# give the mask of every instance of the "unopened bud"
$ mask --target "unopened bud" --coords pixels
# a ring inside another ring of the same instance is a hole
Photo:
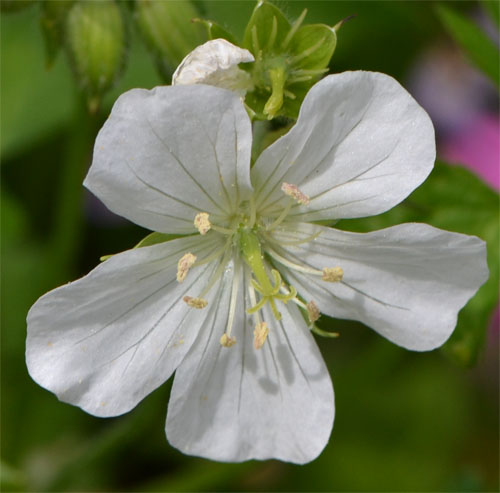
[[[124,66],[126,49],[125,42],[126,35],[124,22],[120,9],[114,1],[100,1],[90,0],[74,4],[66,20],[66,41],[70,60],[80,86],[86,91],[89,97],[89,110],[94,113],[98,107],[101,95],[114,84]]]
[[[189,0],[168,1],[148,0],[135,0],[135,19],[141,33],[148,47],[155,56],[159,70],[165,82],[169,82],[174,70],[188,53],[207,39],[201,24],[191,21],[200,15]]]
[[[45,42],[46,50],[46,64],[49,68],[53,63],[63,43],[64,37],[64,29],[66,18],[74,3],[74,0],[68,0],[64,1],[58,0],[46,0],[41,3],[41,13],[40,22]]]

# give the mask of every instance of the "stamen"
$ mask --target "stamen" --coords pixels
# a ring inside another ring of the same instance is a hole
[[[267,326],[266,322],[261,322],[257,324],[253,334],[254,334],[254,348],[258,350],[259,349],[263,346],[265,342],[269,332],[268,326]]]
[[[205,212],[201,212],[196,215],[194,220],[194,224],[195,226],[198,230],[201,235],[205,235],[211,228],[211,224],[209,218],[209,214]]]
[[[190,268],[192,267],[196,260],[196,256],[191,253],[187,253],[178,261],[177,272],[177,281],[180,283],[184,281],[188,273]]]
[[[268,247],[265,252],[280,263],[296,271],[301,272],[307,274],[315,275],[319,276],[324,275],[324,270],[322,271],[312,268],[301,265],[290,261],[280,255],[274,250]]]
[[[340,267],[327,267],[323,268],[322,280],[328,282],[340,282],[343,278],[344,270]]]
[[[306,305],[308,316],[310,323],[313,323],[319,319],[321,314],[319,309],[315,303],[315,302],[311,300]]]
[[[235,261],[233,279],[231,293],[230,304],[225,334],[222,336],[220,341],[223,346],[228,347],[232,346],[236,343],[236,339],[230,337],[236,311],[236,306],[240,281],[240,277],[241,271],[239,263]]]
[[[224,333],[220,339],[220,344],[225,347],[232,347],[235,343],[236,345],[236,339],[229,336],[225,333]]]
[[[308,205],[310,201],[310,199],[307,195],[300,191],[296,185],[289,184],[285,182],[281,185],[281,190],[287,195],[291,197],[299,203],[299,204]]]
[[[266,230],[271,231],[277,227],[286,217],[290,211],[293,205],[293,201],[290,200],[287,205],[283,210],[278,217],[271,225],[266,228]]]
[[[185,302],[191,307],[198,309],[202,309],[206,307],[208,305],[208,301],[202,298],[194,298],[189,296],[185,296],[183,299],[184,303]]]

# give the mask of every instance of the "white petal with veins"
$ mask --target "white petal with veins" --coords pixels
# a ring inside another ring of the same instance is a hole
[[[458,312],[488,278],[485,243],[477,237],[448,232],[423,224],[404,224],[369,233],[354,233],[308,224],[295,223],[287,230],[285,225],[282,231],[274,236],[281,243],[309,235],[321,227],[321,235],[313,241],[300,245],[282,247],[281,252],[288,260],[297,261],[318,269],[327,262],[339,265],[343,268],[343,280],[336,283],[329,283],[288,268],[281,269],[285,276],[306,299],[315,299],[321,312],[337,318],[355,319],[371,327],[394,343],[413,350],[431,350],[443,344],[455,328]]]
[[[223,218],[236,209],[241,201],[248,197],[252,190],[249,174],[251,143],[252,138],[249,118],[237,95],[222,89],[206,86],[180,86],[176,87],[158,87],[152,90],[134,89],[120,96],[96,140],[92,165],[84,183],[110,210],[152,230],[165,233],[195,233],[194,216],[201,211],[209,213],[212,219]]]
[[[219,310],[209,328],[203,331],[176,372],[167,415],[166,431],[169,442],[183,452],[222,461],[237,462],[252,459],[266,459],[273,458],[301,464],[313,460],[326,445],[332,428],[334,413],[333,390],[329,375],[316,344],[302,316],[292,302],[280,307],[283,317],[280,322],[276,321],[267,306],[263,316],[269,325],[267,340],[261,349],[255,350],[253,343],[254,321],[244,311],[252,303],[247,299],[238,312],[233,331],[238,342],[230,348],[220,346],[218,327],[223,326],[228,311]],[[231,287],[226,285],[226,293]]]
[[[297,122],[292,129],[263,152],[252,169],[252,182],[256,191],[256,201],[262,211],[276,212],[286,202],[279,188],[283,182],[294,183],[311,200],[307,206],[295,205],[290,214],[301,221],[362,217],[381,213],[395,206],[424,181],[432,169],[435,158],[435,143],[432,123],[426,113],[396,80],[384,74],[359,71],[326,76],[310,90],[303,102]]]
[[[216,240],[184,238],[153,246],[130,250],[114,256],[100,265],[83,278],[47,293],[35,303],[28,314],[27,363],[30,374],[39,384],[55,393],[61,400],[76,405],[96,416],[114,416],[129,411],[143,398],[168,379],[187,352],[208,317],[204,310],[194,310],[181,300],[186,293],[196,293],[204,287],[217,265],[213,263],[201,266],[196,276],[179,285],[176,279],[177,260],[187,248],[202,255],[220,246]],[[218,295],[216,286],[207,298],[209,302]],[[227,304],[227,297],[218,297],[220,306]]]

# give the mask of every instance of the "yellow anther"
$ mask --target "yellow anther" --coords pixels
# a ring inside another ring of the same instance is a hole
[[[340,282],[343,278],[344,270],[340,267],[327,267],[323,268],[322,280],[328,282]]]
[[[300,204],[307,205],[309,204],[310,200],[309,196],[300,191],[300,189],[295,185],[289,184],[285,182],[281,185],[281,190],[287,195],[291,197]]]
[[[227,335],[225,332],[222,337],[220,339],[220,344],[225,347],[231,347],[236,343],[236,339]]]
[[[208,305],[208,301],[202,298],[195,298],[188,296],[184,296],[183,301],[189,306],[198,309],[202,309],[206,307]]]
[[[201,212],[196,215],[194,220],[194,224],[195,226],[198,230],[201,235],[205,235],[211,228],[211,224],[209,218],[209,214],[205,212]]]
[[[267,322],[261,322],[257,324],[255,329],[253,333],[254,335],[254,348],[257,349],[261,349],[264,344],[268,335],[269,331],[268,327],[266,323]]]
[[[180,283],[184,281],[187,275],[189,270],[196,261],[196,256],[191,253],[187,253],[178,261],[177,272],[177,281]]]
[[[306,305],[308,316],[310,323],[313,323],[319,319],[321,314],[318,307],[317,306],[314,301],[310,300]]]

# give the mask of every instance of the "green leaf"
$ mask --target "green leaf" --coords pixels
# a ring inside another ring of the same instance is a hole
[[[496,0],[484,0],[480,2],[482,6],[488,13],[490,18],[495,22],[497,26],[500,26],[500,3]]]
[[[443,23],[449,33],[465,52],[469,59],[473,63],[498,86],[500,85],[499,72],[499,51],[491,39],[475,24],[470,20],[461,14],[450,8],[441,4],[436,7],[437,14]]]
[[[260,0],[255,8],[246,28],[243,43],[243,47],[248,49],[257,57],[259,51],[263,50],[269,53],[278,54],[282,52],[282,44],[291,28],[290,24],[279,8],[268,2]]]
[[[194,22],[199,23],[204,26],[207,31],[207,35],[209,40],[218,39],[224,39],[235,45],[239,44],[238,43],[235,37],[221,26],[213,21],[202,19],[196,18],[191,20]]]
[[[489,280],[482,286],[476,295],[460,312],[457,327],[449,341],[443,347],[443,351],[460,364],[468,366],[474,364],[484,344],[485,335],[493,312],[498,302],[499,271],[500,267],[499,228],[499,201],[498,194],[467,169],[438,162],[434,170],[424,184],[415,191],[406,201],[384,214],[370,218],[340,221],[337,226],[342,229],[358,231],[371,231],[406,222],[424,222],[439,228],[477,236],[486,241],[490,274]]]

